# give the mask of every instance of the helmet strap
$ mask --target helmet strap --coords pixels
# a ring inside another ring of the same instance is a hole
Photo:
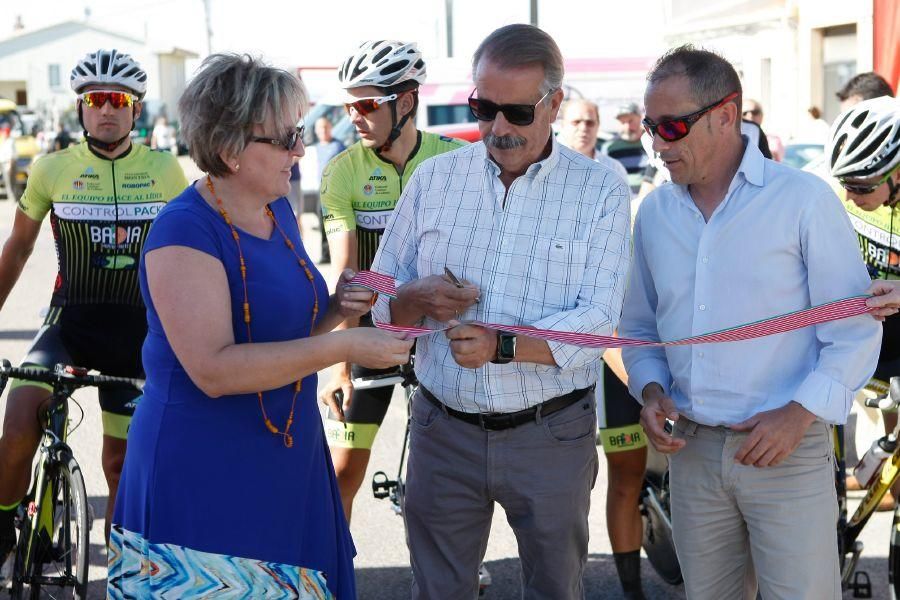
[[[884,204],[889,207],[894,207],[900,199],[900,184],[895,184],[893,180],[894,178],[893,173],[886,181],[889,190],[889,194],[888,198]]]
[[[382,153],[390,150],[394,141],[398,139],[402,133],[403,128],[411,116],[415,113],[418,103],[418,94],[413,90],[414,107],[398,121],[397,116],[396,104],[398,99],[394,101],[390,102],[392,128],[384,145],[379,148],[377,152]]]

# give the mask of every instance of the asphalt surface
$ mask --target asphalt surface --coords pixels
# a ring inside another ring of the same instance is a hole
[[[411,575],[401,519],[393,513],[387,500],[376,500],[370,492],[371,475],[380,469],[393,476],[398,464],[405,422],[405,406],[397,394],[373,449],[369,471],[355,503],[352,531],[358,552],[356,563],[359,597],[363,599],[397,599],[409,597]],[[38,243],[17,285],[0,313],[0,358],[9,358],[14,364],[21,359],[42,320],[42,312],[48,304],[57,266],[50,228],[46,223]],[[99,463],[101,440],[100,412],[94,391],[81,391],[74,396],[84,411],[84,419],[69,440],[84,471],[89,501],[96,518],[91,533],[91,561],[89,598],[105,598],[106,550],[102,540],[107,489]],[[622,597],[616,575],[605,524],[606,468],[601,450],[601,468],[592,497],[589,556],[585,577],[586,597],[592,599],[617,599]],[[484,597],[488,600],[510,600],[521,597],[520,570],[515,539],[501,508],[497,506],[485,560],[494,582]],[[886,562],[891,513],[877,513],[867,526],[862,537],[866,547],[861,565],[871,576],[875,598],[888,598]],[[683,588],[662,582],[645,559],[641,563],[646,598],[663,600],[684,598]],[[0,200],[0,239],[7,240],[16,210],[12,202]],[[313,230],[315,219],[308,214],[304,220],[304,231],[311,256],[318,255],[318,232]],[[197,177],[199,173],[187,159],[181,159],[189,178]],[[252,518],[253,510],[265,510],[260,507],[247,507],[247,514],[240,518]],[[5,410],[6,394],[0,401],[0,411]],[[334,279],[330,269],[323,267],[326,277]],[[327,381],[327,374],[322,374],[320,385]]]

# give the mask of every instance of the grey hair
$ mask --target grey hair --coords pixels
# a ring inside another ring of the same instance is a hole
[[[737,96],[733,101],[740,108],[742,100],[742,88],[740,78],[731,63],[717,53],[703,49],[699,49],[690,44],[687,44],[671,49],[659,58],[647,76],[648,84],[652,85],[672,76],[684,76],[690,81],[691,99],[699,106],[707,106],[722,99],[733,92],[738,92]],[[737,118],[737,127],[740,128],[740,118]]]
[[[538,27],[525,24],[512,24],[497,29],[484,39],[474,53],[472,66],[474,78],[480,62],[485,59],[503,68],[512,69],[538,64],[542,66],[544,71],[544,79],[540,91],[542,95],[562,87],[564,72],[564,65],[561,51],[552,37]]]
[[[245,148],[253,134],[253,126],[265,123],[269,118],[277,118],[286,110],[299,110],[305,114],[308,103],[306,90],[300,81],[289,72],[266,65],[259,59],[246,54],[219,53],[206,58],[185,90],[179,102],[182,135],[189,148],[190,156],[201,170],[220,177],[229,175],[231,171],[220,154],[238,154]]]

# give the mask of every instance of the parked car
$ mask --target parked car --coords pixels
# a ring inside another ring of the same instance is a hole
[[[821,157],[824,153],[824,145],[820,143],[791,142],[786,145],[784,158],[782,162],[795,168],[802,169],[815,160]]]

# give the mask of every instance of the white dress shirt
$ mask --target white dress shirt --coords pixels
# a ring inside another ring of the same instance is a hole
[[[611,170],[553,141],[550,156],[532,165],[506,189],[499,178],[500,170],[480,142],[430,159],[419,166],[406,187],[388,225],[373,264],[373,270],[393,276],[399,284],[431,275],[443,275],[445,265],[458,277],[472,283],[481,291],[480,302],[461,315],[460,319],[609,335],[618,325],[630,258],[629,194],[626,182]],[[602,349],[588,349],[556,343],[548,344],[557,366],[515,362],[503,365],[489,363],[478,369],[462,368],[454,361],[445,334],[437,333],[417,340],[415,368],[420,382],[448,406],[467,412],[513,412],[597,382]],[[373,308],[375,321],[391,322],[388,298],[381,297]],[[424,326],[434,328],[446,325],[426,318]]]
[[[609,168],[618,175],[620,175],[623,179],[627,181],[627,171],[621,162],[604,154],[600,150],[595,150],[593,160]],[[630,187],[629,189],[629,195],[630,193]]]
[[[870,282],[859,252],[857,240],[842,205],[824,180],[767,159],[745,138],[745,154],[724,198],[706,223],[685,185],[661,186],[646,197],[639,210],[634,229],[634,261],[619,331],[623,337],[673,340],[774,316],[865,292]],[[631,393],[639,400],[644,386],[655,381],[673,398],[679,412],[704,425],[736,424],[761,411],[779,408],[794,400],[826,422],[843,424],[849,412],[854,392],[862,387],[875,370],[881,340],[881,324],[868,315],[861,316],[749,341],[660,348],[630,348],[622,351]]]

